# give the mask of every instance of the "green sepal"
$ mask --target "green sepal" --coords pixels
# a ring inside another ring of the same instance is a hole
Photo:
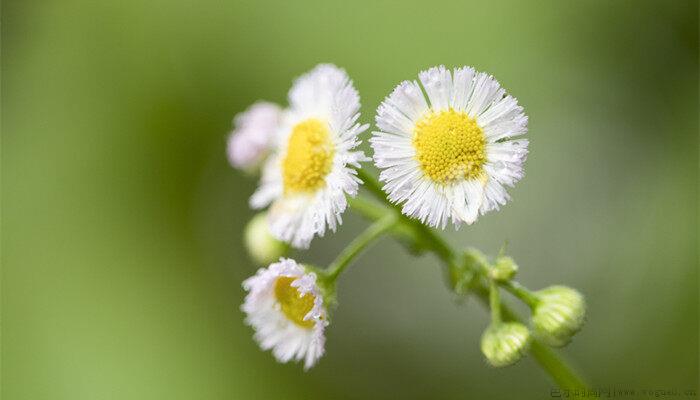
[[[314,273],[316,276],[316,283],[320,290],[323,297],[323,303],[329,313],[328,317],[330,321],[330,313],[331,309],[337,307],[338,303],[337,301],[336,286],[335,281],[329,278],[327,273],[324,269],[308,264],[303,265],[307,272]]]

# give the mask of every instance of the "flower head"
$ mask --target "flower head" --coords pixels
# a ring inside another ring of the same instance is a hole
[[[506,256],[497,257],[493,266],[489,274],[491,278],[497,281],[507,281],[513,278],[518,271],[518,267],[514,260],[510,257]]]
[[[532,320],[533,329],[536,335],[549,345],[557,347],[565,346],[582,327],[585,321],[586,306],[584,296],[576,290],[565,286],[552,286],[536,292],[536,296],[539,300],[533,311]]]
[[[528,348],[530,340],[529,330],[522,324],[515,322],[508,322],[506,323],[496,323],[489,326],[482,336],[481,341],[481,349],[487,360],[490,364],[496,367],[501,367],[513,364],[522,358]]]
[[[524,176],[523,165],[527,154],[528,140],[511,138],[526,133],[528,120],[515,98],[507,95],[494,78],[486,73],[480,73],[469,67],[455,68],[452,72],[440,65],[421,72],[419,78],[428,99],[416,81],[404,81],[384,100],[377,110],[376,124],[380,131],[374,132],[371,141],[376,165],[381,169],[380,179],[387,184],[383,187],[392,202],[403,203],[402,212],[434,227],[444,228],[449,221],[457,225],[463,223],[472,224],[478,216],[506,204],[510,197],[503,186],[512,186]]]
[[[280,261],[258,270],[255,276],[249,278],[243,282],[244,289],[249,292],[241,309],[247,314],[246,323],[255,329],[255,338],[263,350],[272,349],[273,354],[278,361],[283,362],[304,360],[305,369],[312,367],[323,354],[325,341],[324,331],[327,324],[327,315],[321,290],[316,282],[316,276],[291,259],[280,259]]]
[[[358,94],[345,71],[332,65],[322,64],[296,80],[289,93],[290,108],[281,128],[277,152],[266,162],[260,185],[250,201],[252,207],[261,208],[271,203],[268,217],[273,235],[297,247],[306,248],[315,235],[323,236],[326,229],[335,230],[347,205],[346,194],[356,195],[360,181],[353,168],[359,168],[359,162],[367,160],[362,151],[352,151],[360,144],[356,136],[368,128],[358,123],[360,103]]]
[[[251,258],[260,265],[268,264],[277,260],[282,256],[286,254],[289,248],[287,244],[278,240],[271,235],[267,221],[266,213],[258,213],[246,226],[244,234],[244,244]]]
[[[238,114],[234,117],[234,128],[229,136],[227,146],[227,153],[230,164],[236,168],[247,169],[254,169],[264,160],[273,144],[275,135],[281,121],[282,111],[280,107],[275,104],[267,102],[257,102],[242,113]]]

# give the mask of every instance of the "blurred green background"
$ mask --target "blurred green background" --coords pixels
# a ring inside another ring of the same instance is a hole
[[[486,215],[475,226],[446,234],[454,245],[473,245],[494,254],[505,239],[521,268],[520,280],[533,289],[560,282],[584,291],[590,304],[587,326],[563,352],[598,388],[680,390],[698,387],[698,1],[440,1],[229,1],[207,0],[38,1],[4,0],[2,6],[2,398],[7,399],[371,399],[375,398],[432,399],[548,399],[552,384],[531,359],[500,371],[485,366],[477,342],[489,319],[478,303],[457,304],[444,288],[438,262],[430,256],[414,259],[388,238],[362,257],[341,281],[340,304],[328,333],[327,354],[317,367],[305,373],[299,365],[280,365],[257,347],[239,309],[244,293],[239,284],[257,268],[247,259],[241,241],[242,227],[253,214],[245,204],[256,182],[227,166],[224,147],[232,116],[260,98],[283,103],[292,79],[322,61],[345,67],[363,96],[363,122],[372,122],[376,106],[400,80],[414,78],[420,70],[436,64],[472,66],[494,74],[530,115],[531,152],[524,179],[511,193],[515,199],[500,212]],[[315,242],[304,260],[327,264],[366,223],[348,212],[340,232]]]

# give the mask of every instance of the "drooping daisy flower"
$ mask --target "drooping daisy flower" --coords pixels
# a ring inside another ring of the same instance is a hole
[[[512,186],[524,176],[523,167],[528,151],[527,139],[511,140],[512,138],[526,133],[528,120],[516,99],[506,94],[495,79],[486,73],[479,73],[469,67],[455,68],[452,72],[440,66],[419,73],[419,78],[427,98],[416,81],[403,81],[380,105],[377,112],[376,123],[380,131],[374,132],[371,141],[376,165],[381,169],[380,180],[386,183],[384,189],[392,202],[403,203],[402,212],[431,226],[444,228],[449,220],[458,226],[462,223],[472,224],[478,216],[506,204],[510,197],[503,186]]]
[[[267,102],[257,102],[241,113],[236,115],[233,120],[234,128],[228,138],[227,147],[227,153],[230,164],[236,168],[245,169],[252,169],[259,165],[269,153],[276,133],[281,121],[282,109],[275,104]]]
[[[281,258],[279,262],[271,264],[268,268],[259,269],[256,274],[243,282],[244,289],[249,292],[241,309],[247,314],[246,323],[255,329],[255,338],[263,350],[272,349],[273,354],[278,361],[283,362],[304,360],[305,369],[312,367],[323,354],[325,341],[324,331],[327,321],[321,290],[316,283],[316,275],[308,272],[293,260]]]
[[[315,235],[323,236],[327,228],[335,230],[347,205],[346,194],[355,196],[360,182],[353,167],[359,169],[359,162],[367,160],[362,152],[353,150],[359,143],[357,136],[369,126],[357,124],[360,109],[359,96],[345,71],[332,65],[322,64],[296,80],[289,93],[290,107],[280,131],[277,153],[271,156],[264,167],[260,186],[251,198],[250,203],[253,208],[262,208],[272,202],[268,215],[271,231],[276,237],[296,247],[307,248]]]

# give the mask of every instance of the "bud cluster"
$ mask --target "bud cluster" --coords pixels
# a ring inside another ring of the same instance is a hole
[[[492,313],[492,322],[483,334],[481,340],[481,349],[489,364],[496,367],[501,367],[513,364],[523,357],[531,340],[530,330],[524,325],[515,321],[501,322],[499,286],[504,287],[529,306],[532,312],[530,323],[534,337],[553,347],[562,347],[569,343],[574,335],[581,329],[585,321],[586,306],[584,296],[574,289],[560,285],[552,286],[536,292],[532,292],[512,280],[519,268],[512,258],[505,256],[498,256],[492,264],[484,262],[481,269],[483,277],[489,282]]]

